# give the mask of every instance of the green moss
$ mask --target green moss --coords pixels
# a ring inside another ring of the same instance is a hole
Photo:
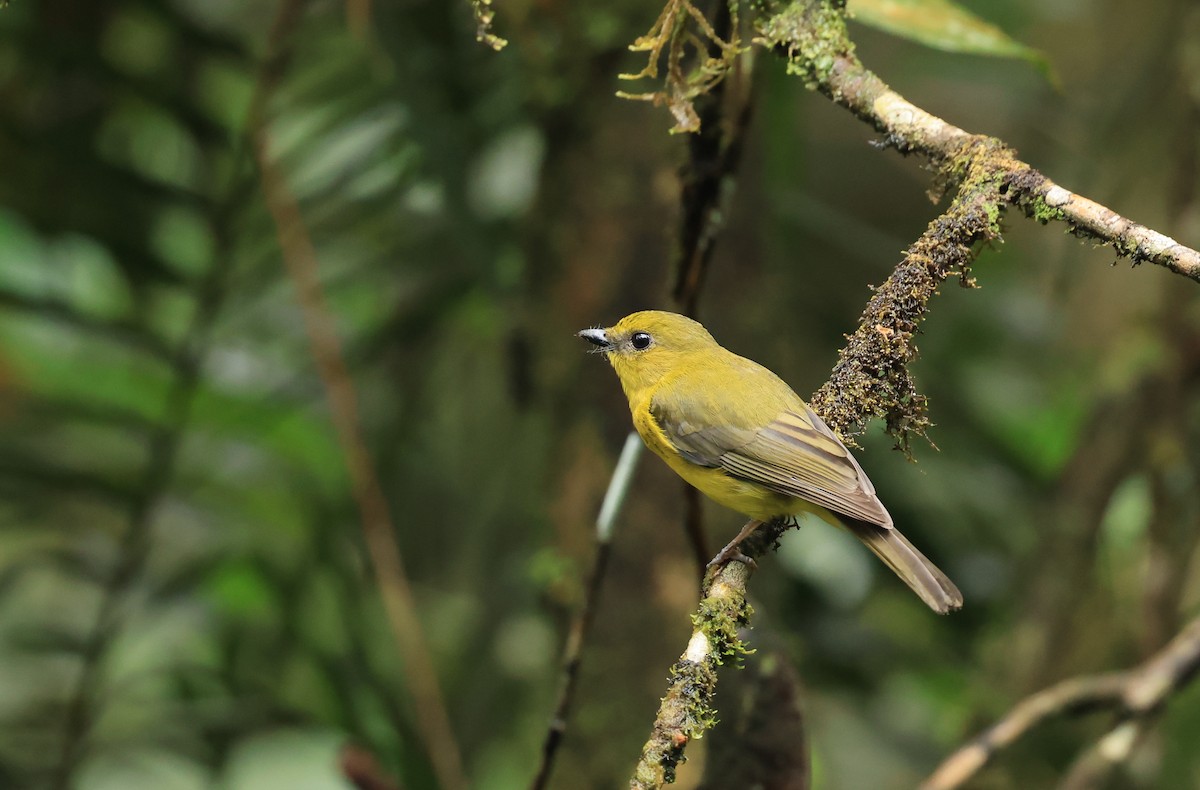
[[[701,601],[697,611],[693,616],[693,625],[704,633],[708,639],[717,663],[722,664],[725,658],[742,656],[752,652],[739,638],[739,629],[747,625],[752,611],[745,599],[739,596],[737,601],[721,598],[708,597]]]
[[[1060,209],[1049,205],[1042,196],[1038,195],[1028,200],[1024,207],[1029,216],[1044,225],[1052,221],[1065,221],[1066,217],[1064,212]]]
[[[910,457],[913,437],[924,438],[930,425],[927,398],[919,392],[908,367],[917,355],[915,340],[931,299],[945,279],[957,275],[964,286],[975,286],[969,270],[980,244],[999,238],[1009,172],[1013,158],[1011,150],[992,138],[972,137],[944,161],[940,174],[942,190],[958,189],[946,211],[930,223],[923,235],[907,251],[904,259],[870,300],[829,381],[813,397],[813,406],[831,426],[840,432],[856,431],[867,418],[880,416],[899,447]]]
[[[757,42],[772,49],[779,48],[786,52],[788,73],[801,77],[810,90],[829,82],[829,74],[840,57],[852,55],[854,47],[847,34],[843,8],[837,3],[796,0],[782,7],[775,3],[763,4],[769,15],[758,24],[759,36]]]
[[[717,722],[717,714],[712,704],[716,686],[718,669],[728,657],[739,657],[750,652],[739,637],[739,630],[748,624],[752,611],[745,598],[745,582],[750,570],[736,562],[721,572],[702,600],[693,618],[694,627],[708,639],[708,649],[700,661],[681,659],[671,668],[670,681],[651,738],[643,748],[643,755],[635,771],[633,787],[657,787],[673,779],[677,765],[684,761],[684,749],[692,739],[699,738]],[[764,546],[773,544],[779,530],[787,525],[773,523],[763,530],[765,537],[751,536],[749,552],[758,553]]]
[[[680,661],[673,666],[671,672],[673,682],[684,681],[680,684],[682,692],[679,699],[681,710],[679,730],[689,738],[701,737],[704,731],[716,723],[716,713],[711,704],[717,680],[715,668],[708,662],[696,663]]]
[[[1010,200],[1023,210],[1026,215],[1042,224],[1046,224],[1052,221],[1067,221],[1066,215],[1060,208],[1049,205],[1044,198],[1048,183],[1046,178],[1031,167],[1015,160],[1007,178]]]

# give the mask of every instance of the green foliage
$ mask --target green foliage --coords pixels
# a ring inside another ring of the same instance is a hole
[[[886,32],[912,40],[929,47],[951,52],[1022,59],[1036,66],[1048,79],[1058,84],[1048,59],[1042,52],[1018,42],[995,25],[988,22],[951,0],[851,0],[846,5],[847,11],[853,19]]]
[[[407,681],[364,549],[355,499],[246,141],[275,3],[22,1],[0,12],[0,681],[0,787],[342,788],[337,749],[358,742],[407,788],[434,788]],[[642,307],[664,307],[681,151],[655,113],[611,96],[630,42],[646,27],[646,5],[623,0],[601,6],[498,4],[497,29],[513,43],[497,54],[473,41],[478,25],[460,3],[375,4],[364,36],[348,29],[343,5],[306,4],[264,111],[275,157],[314,243],[331,312],[345,351],[367,445],[384,487],[471,784],[500,790],[527,786],[552,704],[559,648],[591,554],[593,521],[630,419],[612,375],[581,349],[572,332]],[[936,618],[866,556],[837,595],[825,527],[806,525],[803,561],[760,559],[752,650],[774,635],[796,671],[821,788],[910,787],[946,752],[1029,691],[1068,674],[1130,666],[1196,608],[1197,325],[1189,283],[1157,271],[1105,267],[1111,256],[1018,216],[1001,217],[985,203],[968,206],[978,290],[905,280],[930,311],[902,340],[938,453],[917,444],[918,467],[902,462],[881,430],[867,429],[859,457],[903,530],[963,587],[968,606],[954,618]],[[803,393],[823,382],[866,301],[939,212],[921,197],[932,176],[866,146],[871,131],[806,94],[775,58],[759,57],[747,149],[701,300],[701,317],[730,348],[767,363]],[[950,120],[997,135],[1066,185],[1185,240],[1189,155],[1170,141],[1196,139],[1173,86],[1191,74],[1182,5],[1162,1],[1144,12],[1017,3],[1003,27],[1060,63],[1069,95],[1102,98],[1065,104],[1023,67],[959,58],[952,78],[921,48],[873,50],[871,66]],[[670,663],[686,641],[698,583],[680,532],[680,487],[654,458],[636,473],[618,528],[555,787],[610,787],[626,780]],[[686,122],[687,108],[743,58],[750,19],[728,29],[679,2],[642,42],[655,94]],[[1051,782],[1102,724],[1070,720],[998,761],[992,780],[1019,787]],[[1166,788],[1194,783],[1196,687],[1168,705],[1141,763]],[[741,522],[713,508],[704,517],[712,543],[723,543]],[[734,650],[740,613],[726,613],[717,642]],[[1005,185],[960,171],[985,196]],[[1056,219],[1051,207],[1024,206],[1036,219]],[[902,341],[875,331],[885,351]]]

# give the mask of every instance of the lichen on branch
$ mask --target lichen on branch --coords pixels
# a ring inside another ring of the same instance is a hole
[[[616,96],[666,106],[676,122],[671,132],[698,132],[702,125],[693,103],[721,82],[733,67],[739,54],[744,51],[739,34],[738,0],[727,0],[731,19],[729,39],[722,38],[699,9],[688,0],[667,0],[662,12],[648,33],[640,37],[628,48],[632,51],[648,53],[646,66],[639,72],[618,75],[621,80],[657,79],[660,61],[665,57],[666,73],[661,89],[641,93],[618,91]]]
[[[739,635],[740,630],[748,626],[752,611],[746,599],[748,580],[754,569],[749,563],[733,561],[721,567],[710,579],[693,618],[693,631],[685,651],[672,667],[669,684],[630,783],[631,790],[653,790],[675,781],[676,766],[685,761],[684,751],[689,742],[702,736],[716,721],[716,712],[712,703],[716,688],[718,668],[728,659],[735,660],[749,652]],[[792,525],[789,520],[780,519],[761,526],[742,542],[740,549],[748,557],[758,557],[774,549],[781,534]]]
[[[839,0],[763,0],[755,24],[760,35],[754,41],[787,58],[789,72],[800,75],[810,89],[817,90],[882,132],[886,144],[904,153],[924,155],[935,167],[942,168],[966,150],[969,155],[991,151],[1000,141],[984,146],[963,147],[965,142],[992,139],[970,133],[922,109],[902,97],[859,61],[846,31],[844,3]],[[1001,203],[1015,206],[1039,222],[1065,222],[1073,234],[1108,245],[1135,264],[1150,262],[1200,282],[1200,252],[1154,230],[1126,218],[1092,200],[1065,189],[1013,155],[1006,164],[1008,188]]]
[[[476,35],[476,40],[496,51],[502,50],[508,44],[507,40],[495,34],[492,30],[492,26],[495,12],[492,7],[492,0],[470,0],[477,26]]]
[[[772,12],[760,18],[757,25],[760,34],[755,43],[768,49],[777,50],[786,57],[788,73],[802,78],[811,91],[830,83],[830,73],[839,58],[853,54],[854,46],[846,31],[841,4],[792,2],[781,7],[778,3],[767,2],[762,4],[763,9]]]
[[[971,157],[961,177],[950,167],[943,177],[959,181],[956,195],[945,212],[930,223],[923,235],[910,246],[890,277],[877,289],[863,311],[858,327],[849,337],[829,380],[812,396],[812,405],[830,425],[848,440],[870,417],[881,417],[899,447],[911,457],[911,438],[925,438],[930,424],[927,400],[917,389],[908,365],[918,356],[915,340],[930,301],[943,281],[956,275],[963,286],[974,287],[969,268],[981,245],[1000,238],[1000,209],[1005,188],[1004,163],[1010,156],[1008,150],[985,139],[972,142],[971,148],[982,146],[991,149],[986,156]]]
[[[864,310],[860,324],[841,353],[830,381],[815,394],[814,401],[830,412],[829,423],[839,431],[856,432],[867,418],[881,416],[898,444],[908,453],[912,436],[923,436],[929,425],[926,400],[917,391],[907,365],[917,356],[913,340],[929,299],[943,280],[958,271],[968,284],[967,269],[981,243],[999,238],[999,220],[1006,207],[1015,206],[1039,222],[1065,222],[1073,234],[1106,244],[1135,264],[1149,261],[1200,282],[1200,254],[1166,236],[1127,219],[1090,200],[1065,190],[1018,158],[1013,150],[996,138],[972,134],[908,102],[860,62],[846,31],[844,4],[835,0],[767,1],[761,5],[755,42],[788,59],[788,71],[802,77],[807,85],[858,116],[883,134],[883,146],[926,157],[939,173],[931,194],[934,198],[959,190],[947,211],[932,222]]]

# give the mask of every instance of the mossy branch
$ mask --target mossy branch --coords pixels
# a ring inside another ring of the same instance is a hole
[[[1200,253],[1059,186],[1020,159],[1013,150],[996,138],[969,133],[908,102],[860,62],[846,31],[844,4],[835,0],[796,0],[766,4],[756,24],[759,35],[756,42],[787,58],[789,71],[884,134],[884,145],[904,153],[923,155],[940,171],[935,198],[955,187],[958,191],[948,210],[933,221],[864,310],[859,326],[840,353],[832,378],[813,398],[828,414],[827,421],[840,432],[855,432],[869,417],[883,417],[888,431],[907,452],[913,435],[922,435],[929,424],[925,398],[918,393],[906,368],[917,353],[912,339],[925,314],[929,299],[943,280],[958,272],[964,284],[971,284],[967,271],[981,244],[999,237],[999,220],[1004,210],[1013,205],[1040,222],[1065,222],[1073,234],[1107,244],[1136,265],[1146,260],[1200,282]]]
[[[870,417],[881,416],[900,447],[909,452],[912,436],[923,437],[929,425],[926,398],[918,392],[907,367],[917,354],[914,340],[932,296],[946,279],[956,275],[964,286],[973,286],[969,268],[982,245],[999,238],[1003,211],[1013,205],[1040,222],[1065,222],[1074,234],[1104,243],[1138,264],[1146,260],[1200,282],[1200,254],[1151,229],[1124,218],[1089,199],[1069,192],[1017,158],[1015,151],[996,138],[968,133],[908,102],[859,62],[846,30],[844,2],[837,0],[798,0],[760,3],[756,43],[787,57],[789,71],[884,134],[884,146],[926,157],[939,173],[930,197],[954,193],[949,206],[906,252],[902,261],[869,301],[830,378],[812,397],[813,408],[837,432],[848,438]],[[744,596],[751,568],[734,561],[719,572],[700,603],[688,648],[672,670],[672,679],[630,787],[654,789],[672,781],[688,741],[701,735],[716,718],[711,704],[719,667],[725,657],[745,652],[735,629],[748,623],[749,609]],[[650,63],[637,77],[653,77],[663,49],[684,46],[683,24],[692,12],[672,0],[649,35],[638,42],[651,52]],[[777,522],[761,529],[742,544],[742,551],[752,558],[769,551],[786,525]],[[670,73],[663,91],[636,97],[669,102],[685,84],[680,73]],[[679,107],[672,107],[680,131],[694,131],[695,126],[681,122]]]
[[[913,337],[940,282],[957,273],[969,285],[967,272],[980,243],[999,238],[999,217],[1011,206],[1041,223],[1064,222],[1073,234],[1105,244],[1136,265],[1147,261],[1200,282],[1200,253],[1058,185],[1016,156],[1016,152],[996,138],[970,133],[908,102],[860,62],[846,30],[844,2],[833,0],[759,3],[755,43],[786,57],[789,71],[884,134],[884,146],[926,157],[939,172],[935,198],[956,187],[960,194],[909,250],[893,274],[870,301],[841,355],[830,382],[819,390],[814,400],[828,409],[827,421],[841,433],[854,434],[868,418],[881,417],[899,446],[909,452],[912,436],[922,436],[929,425],[925,399],[916,389],[906,368],[916,355]],[[700,125],[691,102],[718,81],[739,50],[736,27],[728,43],[720,40],[688,0],[669,0],[654,27],[631,48],[650,51],[648,67],[626,78],[656,77],[659,58],[667,51],[668,73],[662,90],[628,97],[667,103],[676,117],[675,131],[695,131]],[[687,30],[689,19],[720,46],[720,58],[709,57],[704,67],[688,76],[681,68],[683,47],[699,40]]]
[[[911,438],[924,437],[929,426],[926,398],[917,389],[908,367],[917,354],[915,339],[931,298],[945,279],[956,276],[964,287],[975,286],[969,270],[980,245],[1000,237],[998,206],[1007,187],[1006,169],[1012,158],[1010,151],[992,141],[967,139],[966,147],[987,149],[961,155],[967,170],[947,210],[930,223],[924,234],[908,248],[900,264],[874,294],[863,311],[858,327],[848,338],[828,381],[812,396],[812,405],[827,423],[847,439],[861,428],[863,422],[874,415],[884,419],[887,431],[911,458]]]
[[[644,746],[630,783],[631,790],[653,790],[674,781],[677,766],[685,760],[684,751],[690,741],[700,737],[717,721],[712,702],[716,688],[718,668],[728,659],[736,659],[749,651],[739,637],[739,629],[748,626],[752,611],[747,601],[747,582],[753,571],[752,565],[733,560],[719,569],[709,581],[693,618],[693,630],[686,649],[671,669],[670,682],[653,725],[650,737]],[[759,557],[774,549],[781,534],[792,525],[788,520],[776,520],[761,526],[742,542],[740,549],[749,558]]]
[[[887,136],[884,141],[901,152],[922,154],[937,167],[960,171],[978,155],[988,155],[1004,144],[994,138],[971,134],[905,100],[859,61],[846,31],[844,10],[836,0],[796,0],[790,3],[769,3],[767,14],[758,20],[759,42],[789,59],[789,70],[804,76],[807,85],[849,110]],[[1064,221],[1075,234],[1108,245],[1135,264],[1151,262],[1200,282],[1200,252],[1121,216],[1107,208],[1058,185],[1013,155],[1004,167],[1008,186],[996,206],[1013,205],[1041,222]]]

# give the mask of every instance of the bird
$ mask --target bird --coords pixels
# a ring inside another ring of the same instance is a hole
[[[825,522],[845,528],[867,546],[934,611],[943,614],[962,608],[963,597],[955,584],[900,533],[864,471],[842,441],[789,385],[766,367],[723,348],[699,322],[676,313],[648,309],[628,315],[609,328],[587,328],[576,333],[594,346],[591,351],[604,354],[616,373],[629,404],[635,429],[648,448],[688,483],[718,503],[751,519],[709,566],[735,560],[749,561],[736,547],[755,529],[766,521],[812,513]]]

